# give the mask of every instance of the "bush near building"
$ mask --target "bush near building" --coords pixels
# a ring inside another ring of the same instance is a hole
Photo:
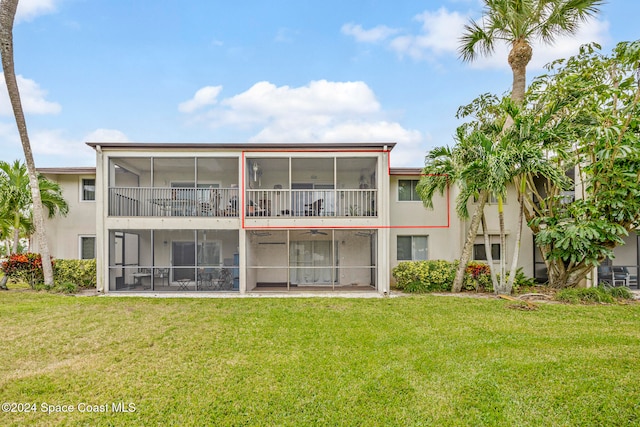
[[[392,271],[396,284],[397,289],[412,293],[439,292],[447,292],[451,291],[456,269],[459,261],[450,262],[443,260],[431,260],[429,261],[405,261],[398,264]],[[490,268],[486,263],[472,261],[467,264],[462,291],[490,292],[494,291],[491,279]],[[535,283],[533,279],[527,277],[518,269],[514,285],[514,291],[524,286],[532,287]]]
[[[40,254],[32,253],[19,253],[12,254],[1,264],[2,272],[10,279],[17,282],[23,282],[29,284],[32,289],[42,289],[58,291],[68,293],[73,293],[79,289],[96,288],[96,263],[95,259],[89,260],[66,260],[64,259],[52,260],[54,271],[54,288],[48,289],[43,287],[42,259]]]

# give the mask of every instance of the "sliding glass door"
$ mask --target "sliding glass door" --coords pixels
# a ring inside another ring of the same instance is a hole
[[[317,240],[315,241],[291,241],[290,248],[291,284],[303,286],[306,285],[332,285],[333,260],[332,253],[332,242],[327,240]]]

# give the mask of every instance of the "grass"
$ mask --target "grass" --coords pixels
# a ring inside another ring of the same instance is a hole
[[[0,292],[0,361],[0,401],[37,403],[37,413],[0,413],[0,425],[208,425],[261,426],[342,425],[346,426],[493,425],[640,425],[640,305],[574,306],[542,303],[536,312],[507,309],[511,302],[492,299],[421,296],[386,299],[256,299],[177,299],[73,297],[28,291]],[[43,402],[52,405],[74,405],[75,413],[41,413]],[[108,413],[77,412],[79,403],[109,406]],[[111,403],[134,403],[136,412],[114,413]]]

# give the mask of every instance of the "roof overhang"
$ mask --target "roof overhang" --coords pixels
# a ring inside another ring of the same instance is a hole
[[[46,175],[96,175],[96,167],[42,167],[40,168],[36,168],[39,173]]]
[[[209,150],[272,151],[276,150],[289,151],[303,150],[306,151],[316,151],[320,150],[333,151],[365,151],[369,150],[376,151],[391,151],[395,146],[396,142],[363,142],[341,143],[311,142],[313,143],[151,143],[129,142],[87,142],[86,144],[95,149],[99,147],[103,149],[126,150],[152,150],[157,149],[176,150],[187,150],[204,151]]]

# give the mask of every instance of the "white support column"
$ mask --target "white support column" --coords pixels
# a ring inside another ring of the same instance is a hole
[[[109,160],[103,154],[100,145],[96,145],[96,170],[95,195],[96,217],[96,258],[97,292],[108,292],[108,285],[106,286],[108,276],[108,253],[109,255],[108,247],[109,241],[107,233],[105,229],[105,217],[108,213],[108,190],[109,186],[108,177],[108,166],[104,162]]]
[[[385,151],[378,157],[377,174],[377,208],[378,219],[381,226],[378,230],[377,236],[378,242],[377,267],[378,275],[377,280],[379,293],[388,294],[390,289],[391,272],[389,267],[392,262],[389,243],[390,225],[389,203],[390,179],[388,168],[389,156],[389,151]]]

